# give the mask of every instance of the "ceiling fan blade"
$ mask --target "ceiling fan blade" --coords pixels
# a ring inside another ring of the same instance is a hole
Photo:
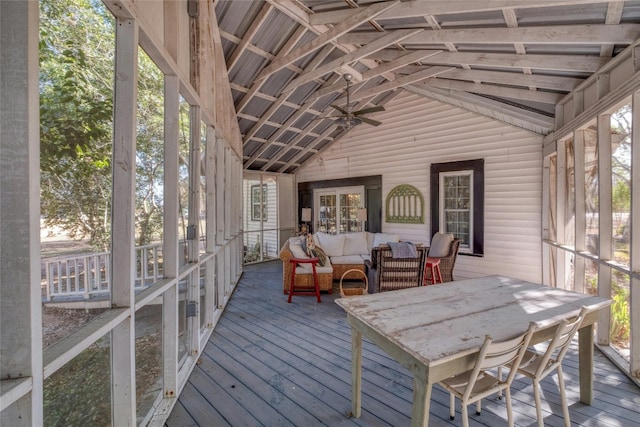
[[[378,126],[383,123],[382,122],[374,120],[364,117],[358,117],[359,120],[362,120],[362,122],[366,123],[373,126]]]
[[[385,111],[385,108],[382,106],[376,106],[368,108],[367,108],[356,111],[351,114],[358,115],[365,114],[369,113]]]
[[[346,110],[339,106],[333,104],[329,105],[343,114],[348,114],[348,112]]]

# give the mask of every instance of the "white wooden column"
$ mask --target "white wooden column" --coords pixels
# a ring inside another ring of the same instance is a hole
[[[233,178],[233,173],[230,149],[225,143],[224,152],[224,169],[225,173],[224,190],[224,236],[225,240],[224,255],[225,260],[224,267],[224,274],[225,294],[228,299],[232,293],[231,280],[231,261],[232,252],[230,247],[232,234],[232,228],[233,220],[231,214],[232,196],[231,185]]]
[[[207,135],[205,169],[206,191],[206,253],[213,253],[215,250],[215,237],[216,233],[215,210],[216,205],[215,176],[215,169],[216,155],[215,157],[216,137],[214,127],[207,126],[206,133]],[[215,274],[216,270],[215,257],[210,257],[207,262],[206,267],[205,290],[206,288],[205,301],[206,310],[205,315],[205,326],[208,328],[213,328],[214,316],[217,306],[217,299],[215,281]]]
[[[224,188],[225,186],[224,195],[224,231],[225,245],[229,239],[230,240],[232,236],[234,220],[232,217],[232,212],[231,210],[233,201],[232,190],[232,182],[234,178],[231,154],[231,149],[225,145],[224,152],[224,165],[225,175]]]
[[[574,184],[575,192],[575,216],[574,220],[575,228],[574,232],[576,252],[584,252],[586,249],[586,231],[585,178],[585,151],[584,130],[578,130],[574,132],[574,176],[575,180]],[[584,293],[585,289],[585,258],[579,255],[575,255],[574,260],[574,290],[578,292]]]
[[[224,307],[225,295],[224,280],[224,255],[222,246],[224,243],[224,148],[224,142],[222,138],[217,135],[215,145],[216,166],[215,169],[215,197],[216,203],[215,210],[216,232],[215,236],[216,246],[216,275],[217,307],[220,309]]]
[[[216,244],[220,246],[224,245],[225,237],[225,178],[225,144],[223,138],[217,138],[216,143],[216,223]]]
[[[598,267],[598,295],[607,298],[611,298],[611,268],[601,261],[610,261],[613,257],[612,222],[612,200],[611,127],[609,114],[600,114],[597,119],[598,149],[598,183],[599,217],[599,246],[598,250],[600,261]],[[597,343],[603,345],[608,345],[610,341],[609,335],[611,319],[609,312],[601,312],[598,322],[597,331]]]
[[[13,426],[43,425],[42,321],[41,314],[39,215],[40,211],[39,187],[40,183],[39,159],[38,40],[38,2],[0,1],[0,109],[0,140],[1,146],[0,167],[0,263],[0,368],[1,388],[0,425]]]
[[[635,91],[633,95],[632,102],[632,109],[633,113],[632,124],[632,132],[631,201],[631,215],[632,221],[630,270],[633,272],[640,272],[640,222],[633,221],[640,218],[640,92]],[[631,324],[630,333],[630,373],[636,378],[640,378],[640,279],[637,274],[631,274],[630,291],[630,320]]]
[[[179,202],[178,198],[179,120],[179,79],[175,76],[165,76],[164,121],[164,205],[163,244],[164,276],[168,278],[177,278],[179,266],[178,253],[178,220]],[[179,331],[178,312],[178,283],[163,293],[163,394],[165,398],[177,398],[178,384],[178,337]]]
[[[550,286],[552,282],[551,277],[552,273],[551,269],[550,252],[553,247],[544,241],[550,239],[550,207],[551,203],[550,196],[550,156],[545,156],[543,160],[542,189],[542,249],[542,283]]]
[[[135,265],[134,238],[135,180],[136,118],[138,59],[138,24],[132,19],[117,18],[116,23],[116,41],[114,115],[112,231],[111,260],[112,283],[111,302],[113,307],[128,307],[131,315],[111,331],[112,401],[112,425],[121,426],[130,426],[136,424],[135,342],[135,314],[134,309],[135,297],[134,293]]]
[[[188,256],[190,264],[199,262],[199,233],[200,211],[199,207],[200,203],[200,159],[201,111],[199,106],[191,106],[190,109],[189,176],[189,198],[188,202],[189,208],[188,223],[191,231],[188,236]],[[198,356],[200,352],[199,338],[200,326],[200,272],[198,267],[190,275],[189,285],[187,291],[187,301],[195,306],[195,310],[194,315],[188,317],[189,352],[191,356]]]
[[[557,145],[556,200],[556,242],[561,245],[565,245],[566,203],[566,175],[567,171],[566,166],[566,141],[558,141]],[[566,266],[567,254],[565,250],[556,248],[556,287],[563,289],[567,288],[566,283]]]

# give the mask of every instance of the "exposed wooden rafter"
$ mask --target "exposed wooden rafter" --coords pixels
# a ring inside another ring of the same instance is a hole
[[[613,0],[450,0],[366,1],[264,0],[263,4],[247,7],[246,3],[227,1],[214,3],[234,25],[219,25],[242,137],[244,168],[275,172],[291,172],[348,134],[335,123],[328,126],[326,121],[337,114],[329,105],[346,105],[344,73],[352,74],[349,109],[364,108],[382,104],[403,91],[449,103],[542,134],[550,132],[555,104],[595,73],[600,73],[604,84],[609,75],[601,72],[615,56],[640,36],[640,2]],[[241,25],[238,16],[249,13]],[[372,112],[371,119],[384,112]]]

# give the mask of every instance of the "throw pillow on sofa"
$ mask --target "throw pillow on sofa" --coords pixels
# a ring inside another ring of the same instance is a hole
[[[298,237],[293,237],[289,239],[289,248],[294,258],[309,258],[305,250],[306,246],[306,238],[305,241],[305,246],[302,245],[302,240]]]
[[[355,233],[349,233],[345,234],[345,240],[343,252],[343,255],[368,255],[369,253],[367,242],[366,234],[362,232],[357,232]]]
[[[322,248],[329,257],[334,256],[343,256],[343,251],[345,239],[345,235],[332,235],[321,232],[316,233],[316,240],[317,244]]]
[[[312,256],[318,258],[318,265],[323,267],[327,265],[327,259],[328,259],[327,255],[321,247],[316,245],[311,250],[311,252]]]

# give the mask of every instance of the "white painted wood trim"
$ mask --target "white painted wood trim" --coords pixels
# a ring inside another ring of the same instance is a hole
[[[599,260],[610,261],[613,254],[612,225],[612,207],[611,200],[612,194],[611,135],[610,114],[600,114],[597,119],[598,154],[599,224]],[[599,296],[610,298],[612,285],[611,280],[612,269],[606,263],[600,262],[598,266],[598,292]],[[610,336],[611,314],[607,313],[601,313],[598,322],[597,343],[601,345],[610,345]]]
[[[566,188],[565,184],[566,166],[566,151],[565,146],[566,142],[563,140],[557,142],[556,181],[556,241],[561,245],[565,245],[566,198]],[[567,257],[565,251],[555,249],[556,255],[556,269],[555,286],[562,289],[567,289],[566,278],[566,268]]]
[[[542,257],[542,284],[551,285],[552,281],[551,278],[552,270],[551,272],[550,252],[553,248],[544,241],[550,240],[550,207],[551,203],[550,188],[550,156],[545,156],[543,162],[542,189],[542,209],[541,213],[542,223],[542,240],[541,247]]]
[[[119,248],[112,252],[112,282],[111,302],[114,307],[125,308],[134,306],[134,292],[133,285],[135,278],[134,228],[135,182],[136,118],[138,62],[138,24],[135,20],[118,18],[116,22],[116,57],[114,107],[113,180],[112,248]],[[111,366],[112,424],[117,425],[134,425],[136,420],[135,343],[135,313],[130,310],[129,316],[111,330]]]
[[[584,130],[576,130],[574,133],[574,167],[575,209],[574,224],[575,228],[574,232],[575,248],[576,252],[584,252],[586,249],[586,222],[585,189],[585,151]],[[578,292],[585,293],[585,258],[580,256],[574,257],[574,289]]]
[[[178,220],[179,192],[178,188],[179,130],[179,110],[180,98],[179,89],[180,85],[178,77],[165,75],[164,128],[164,211],[163,236],[164,275],[168,278],[174,278],[169,283],[169,287],[159,286],[163,298],[162,325],[163,371],[163,396],[168,399],[177,398],[178,383],[177,379],[178,367],[178,335],[179,331],[178,288],[178,243],[179,239]],[[140,300],[138,295],[137,302],[146,303]],[[148,297],[155,298],[156,294]]]
[[[2,119],[0,130],[1,149],[0,186],[2,229],[0,240],[2,263],[0,267],[0,346],[2,350],[0,369],[0,405],[3,409],[0,422],[17,426],[41,425],[43,420],[42,325],[40,274],[40,166],[38,75],[39,45],[38,2],[0,2],[0,11],[2,15],[0,59],[0,77],[2,89],[0,96],[0,108]]]
[[[630,270],[635,272],[640,271],[640,230],[638,232],[640,216],[640,91],[634,91],[632,99],[632,108],[633,112],[632,123],[632,147],[631,151],[632,155],[631,186],[631,218],[632,230],[635,226],[636,232],[631,232],[631,248],[636,249],[631,251]],[[637,379],[640,377],[640,277],[632,276],[630,286],[630,305],[633,309],[630,314],[631,315],[630,354],[630,374]]]
[[[215,249],[216,223],[215,209],[216,205],[215,177],[216,163],[215,149],[216,145],[216,135],[213,127],[207,126],[206,133],[207,137],[206,142],[205,178],[206,184],[206,250],[208,257],[206,261],[205,296],[205,304],[206,308],[205,317],[205,323],[207,328],[213,328],[214,324],[214,317],[217,310],[217,293],[215,277],[216,270],[215,257],[213,253]]]

